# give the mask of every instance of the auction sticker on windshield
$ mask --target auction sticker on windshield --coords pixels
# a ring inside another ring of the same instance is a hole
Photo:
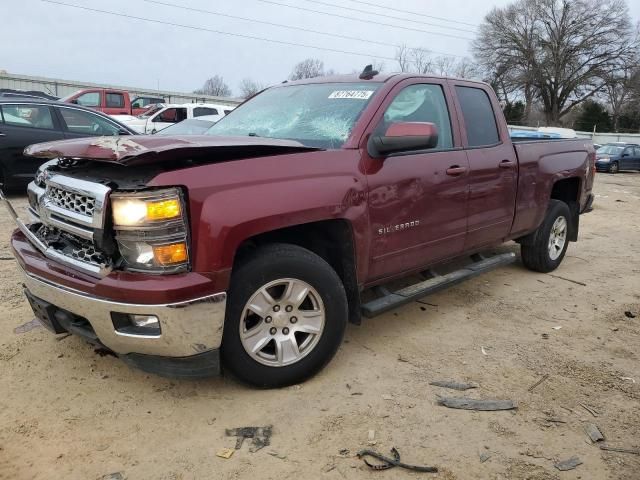
[[[341,90],[337,91],[333,91],[329,96],[328,99],[355,99],[368,100],[374,92],[370,90]]]

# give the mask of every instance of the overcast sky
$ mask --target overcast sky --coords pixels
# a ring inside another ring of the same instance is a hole
[[[384,62],[386,71],[397,71],[397,64],[393,60],[396,44],[427,48],[435,52],[462,56],[469,55],[469,39],[474,37],[475,26],[492,7],[508,4],[509,0],[480,1],[464,0],[225,0],[58,0],[63,3],[192,27],[188,28],[105,14],[37,0],[0,0],[0,17],[2,21],[2,45],[0,49],[0,69],[15,73],[138,87],[189,92],[201,86],[205,79],[217,74],[222,75],[234,92],[238,93],[238,83],[246,76],[268,84],[279,82],[287,77],[295,63],[309,57],[322,59],[326,67],[341,72],[357,71],[374,59]],[[347,39],[226,17],[222,14],[361,39]],[[274,40],[294,44],[289,45],[216,33],[211,30]],[[640,0],[629,3],[634,23],[640,16]],[[219,15],[169,6],[160,3],[211,11]],[[353,18],[344,18],[301,10],[305,8]],[[406,28],[393,28],[379,23],[400,25]],[[438,17],[462,23],[439,20],[427,16]],[[408,14],[397,10],[416,12],[424,15]],[[322,50],[313,46],[352,53]],[[409,19],[404,21],[383,15]],[[380,8],[373,4],[390,6]]]

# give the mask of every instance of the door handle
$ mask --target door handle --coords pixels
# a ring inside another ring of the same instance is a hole
[[[499,167],[502,168],[510,168],[514,166],[515,166],[515,162],[508,160],[504,160],[500,162]]]
[[[0,137],[4,137],[7,135],[3,133],[1,131],[0,133]]]
[[[456,165],[450,167],[446,170],[446,174],[452,176],[458,176],[464,174],[467,170],[467,168]]]

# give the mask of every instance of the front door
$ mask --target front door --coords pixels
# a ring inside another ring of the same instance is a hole
[[[0,182],[4,181],[8,184],[25,184],[33,180],[36,170],[45,160],[24,156],[23,151],[26,146],[36,143],[53,141],[63,139],[63,134],[50,106],[45,104],[40,104],[4,104],[0,106],[0,174]]]
[[[466,84],[456,82],[455,89],[461,112],[466,134],[465,150],[467,155],[470,169],[469,177],[468,228],[464,250],[469,251],[500,243],[507,237],[511,229],[514,217],[517,188],[518,168],[517,159],[506,129],[499,130],[496,115],[497,104],[493,105],[487,90]]]
[[[392,122],[430,122],[435,124],[439,132],[437,148],[392,155],[382,159],[371,159],[373,168],[368,172],[370,221],[372,234],[369,275],[371,281],[400,274],[462,253],[466,229],[467,177],[468,164],[466,153],[459,147],[459,131],[451,119],[446,84],[438,79],[428,83],[418,83],[408,80],[397,85],[382,105],[381,112],[374,120],[373,135],[383,134]]]

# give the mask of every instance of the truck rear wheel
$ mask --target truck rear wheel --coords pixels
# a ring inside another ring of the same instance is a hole
[[[571,214],[570,210],[567,204],[561,201],[551,199],[546,216],[543,222],[534,233],[531,241],[521,246],[521,253],[522,261],[526,268],[535,271],[546,273],[555,270],[561,263],[565,255],[569,241],[569,233]]]
[[[346,294],[340,278],[326,261],[309,250],[289,244],[273,244],[261,248],[240,264],[232,275],[223,336],[222,351],[224,366],[240,379],[255,386],[270,388],[285,386],[301,382],[316,373],[328,363],[336,352],[343,338],[348,316]]]

